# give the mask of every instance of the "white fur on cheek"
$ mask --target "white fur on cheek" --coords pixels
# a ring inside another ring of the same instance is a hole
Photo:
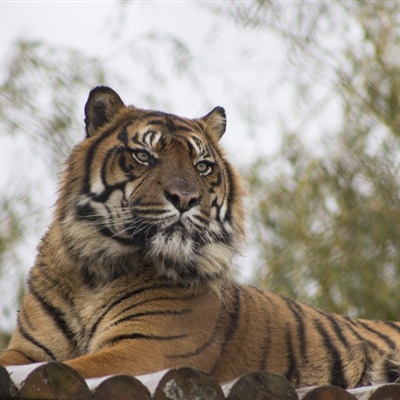
[[[97,177],[91,184],[90,187],[93,194],[99,195],[103,193],[105,189],[105,187],[100,178],[101,177]]]

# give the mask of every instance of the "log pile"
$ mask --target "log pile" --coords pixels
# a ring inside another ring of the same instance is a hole
[[[27,400],[33,399],[82,400],[261,400],[400,400],[400,384],[395,383],[347,390],[332,386],[321,386],[295,390],[283,376],[263,371],[246,374],[226,384],[220,384],[211,376],[198,370],[188,367],[166,370],[147,375],[135,377],[126,375],[118,375],[86,380],[70,367],[58,362],[50,362],[17,367],[0,368],[0,400],[22,399]]]

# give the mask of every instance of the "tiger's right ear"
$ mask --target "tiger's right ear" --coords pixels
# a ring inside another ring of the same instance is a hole
[[[121,108],[125,106],[118,94],[111,88],[104,86],[99,86],[91,90],[85,106],[85,120],[86,136],[89,137],[96,133],[96,131],[106,123],[111,121]]]

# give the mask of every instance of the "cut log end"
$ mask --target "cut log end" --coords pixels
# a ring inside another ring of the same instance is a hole
[[[104,380],[94,391],[94,396],[96,400],[151,400],[151,395],[148,389],[138,380],[131,376],[125,375],[116,375]]]
[[[73,369],[61,363],[55,362],[51,362],[40,366],[28,375],[20,390],[20,398],[48,400],[46,399],[56,399],[93,400],[93,395],[82,377]]]
[[[225,398],[221,387],[218,383],[216,379],[205,373],[195,369],[186,367],[175,369],[169,370],[161,379],[156,389],[153,399],[156,400],[224,400]]]
[[[234,384],[230,390],[227,399],[230,400],[241,400],[245,399],[264,400],[268,400],[272,399],[277,400],[297,400],[298,397],[294,388],[286,378],[280,375],[263,371],[258,371],[241,376]]]

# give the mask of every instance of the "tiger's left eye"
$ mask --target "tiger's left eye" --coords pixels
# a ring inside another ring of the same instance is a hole
[[[151,156],[147,151],[143,150],[136,150],[132,152],[134,157],[138,162],[144,163],[148,163],[150,161],[151,157]]]
[[[196,164],[196,168],[199,173],[203,175],[207,175],[208,174],[212,171],[212,166],[214,165],[210,162],[206,161],[201,161]]]

